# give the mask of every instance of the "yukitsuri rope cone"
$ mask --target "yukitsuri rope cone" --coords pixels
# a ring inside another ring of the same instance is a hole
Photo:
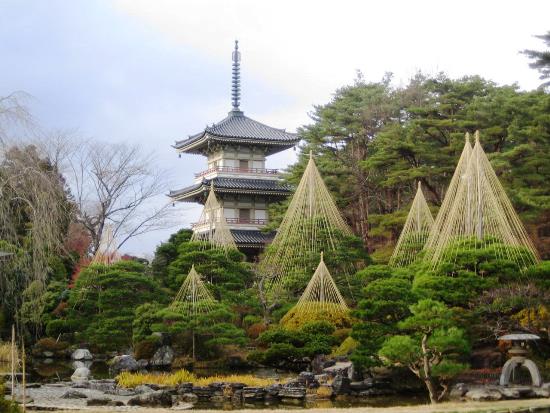
[[[198,315],[207,313],[213,310],[214,305],[216,301],[204,284],[200,276],[192,265],[191,270],[183,282],[175,298],[170,306],[174,310],[181,313],[185,316],[193,319]],[[195,331],[191,327],[192,337],[192,360],[196,361],[195,352]]]
[[[302,295],[296,305],[285,315],[281,321],[283,325],[288,324],[294,317],[302,319],[309,319],[308,318],[314,319],[318,316],[326,316],[326,318],[331,318],[340,317],[348,313],[349,309],[345,301],[337,287],[329,271],[324,262],[322,251],[321,257],[317,268]]]
[[[460,177],[451,209],[445,218],[436,243],[431,247],[430,258],[434,270],[442,261],[451,261],[455,259],[458,251],[466,249],[478,249],[494,245],[496,257],[513,261],[522,269],[537,263],[539,259],[537,251],[528,236],[504,189],[498,179],[479,141],[479,132],[475,133],[475,144],[469,157],[466,170]]]
[[[434,222],[433,218],[423,193],[420,182],[418,182],[418,187],[404,226],[392,255],[389,261],[389,266],[396,267],[407,266],[416,260],[419,254],[423,249]]]
[[[460,180],[465,175],[468,163],[472,150],[469,133],[466,133],[464,147],[448,187],[443,201],[435,220],[425,245],[425,257],[427,260],[431,260],[436,246],[442,242],[442,231],[447,219],[454,204]]]
[[[352,235],[351,230],[344,220],[323,181],[310,152],[309,160],[300,182],[292,198],[275,237],[273,241],[264,254],[259,266],[259,271],[267,291],[285,290],[288,279],[294,270],[307,270],[306,266],[307,258],[313,254],[317,255],[322,251],[329,254],[336,249],[342,235]]]
[[[110,265],[121,260],[121,257],[119,253],[117,248],[117,244],[116,240],[114,236],[113,230],[111,225],[107,224],[103,232],[101,237],[99,246],[91,262],[92,264],[96,263],[106,265]]]
[[[230,249],[238,249],[224,216],[223,209],[220,205],[215,195],[213,183],[212,182],[208,197],[199,220],[198,225],[208,225],[206,231],[194,232],[190,241],[202,241],[205,248],[223,249],[226,254]]]
[[[189,317],[208,312],[212,310],[216,301],[204,284],[200,276],[195,269],[193,265],[189,273],[183,282],[179,290],[170,307],[180,312]]]

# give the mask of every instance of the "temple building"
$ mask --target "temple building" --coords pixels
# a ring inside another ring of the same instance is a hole
[[[176,141],[174,148],[180,153],[200,154],[207,158],[206,169],[195,174],[195,184],[182,189],[170,191],[169,195],[173,201],[192,202],[204,204],[212,187],[219,202],[225,219],[239,249],[249,257],[257,256],[266,243],[270,241],[273,235],[261,231],[269,221],[268,210],[269,203],[281,201],[291,193],[292,188],[282,182],[277,169],[266,169],[266,156],[294,147],[299,141],[299,135],[265,125],[244,115],[240,108],[240,54],[237,40],[232,56],[232,109],[224,119],[183,140]],[[192,225],[194,232],[208,231],[214,225],[209,222],[199,222]]]

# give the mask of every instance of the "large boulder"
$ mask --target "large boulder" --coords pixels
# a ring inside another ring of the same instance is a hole
[[[327,367],[323,369],[323,373],[327,374],[333,377],[338,376],[342,376],[349,377],[349,374],[352,369],[352,362],[348,361],[340,361],[329,367]]]
[[[157,391],[144,393],[130,399],[127,404],[130,406],[153,407],[172,407],[172,396],[169,391],[157,390]]]
[[[170,366],[174,359],[174,353],[173,349],[169,346],[166,345],[159,348],[154,354],[150,361],[150,365],[159,367],[162,366]]]
[[[88,381],[90,374],[90,370],[86,367],[80,367],[76,369],[71,377],[71,381],[76,382],[83,382]]]
[[[77,349],[72,353],[71,357],[73,360],[77,360],[81,361],[86,360],[92,360],[93,356],[92,355],[88,349]]]
[[[134,372],[138,370],[139,366],[137,362],[133,356],[129,355],[122,355],[120,356],[115,356],[110,362],[110,369],[112,373],[117,374],[124,371]]]

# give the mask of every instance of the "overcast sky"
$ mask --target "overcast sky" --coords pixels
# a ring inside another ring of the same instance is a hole
[[[350,1],[159,0],[79,1],[0,0],[0,97],[20,89],[32,95],[29,106],[44,129],[70,130],[81,137],[100,140],[136,143],[156,153],[156,163],[169,171],[172,189],[192,184],[193,173],[205,169],[205,159],[195,155],[183,155],[180,160],[170,145],[177,140],[199,131],[207,124],[221,120],[230,108],[231,53],[235,39],[239,39],[242,56],[242,108],[248,116],[273,126],[293,131],[309,121],[308,114],[314,104],[326,103],[336,88],[352,82],[359,69],[367,80],[380,80],[385,72],[393,72],[395,84],[405,83],[418,70],[431,74],[444,71],[453,77],[477,74],[502,84],[517,83],[522,89],[533,89],[540,83],[537,73],[528,67],[528,60],[517,51],[527,48],[542,49],[542,42],[532,36],[550,31],[550,0],[501,1]],[[156,245],[165,240],[174,229],[144,235],[126,244],[122,251],[137,254],[152,253]],[[186,204],[177,208],[180,227],[187,225],[200,215],[200,207]],[[284,167],[295,158],[291,150],[269,158],[268,167]]]

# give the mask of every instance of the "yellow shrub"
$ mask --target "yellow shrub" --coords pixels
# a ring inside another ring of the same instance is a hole
[[[211,376],[209,377],[199,378],[194,382],[198,386],[207,386],[212,383],[218,382],[231,383],[242,383],[246,385],[252,387],[263,387],[268,386],[275,383],[277,381],[275,379],[267,378],[262,378],[254,376],[250,374],[246,374],[244,375],[226,375],[228,376],[220,375]]]
[[[289,311],[285,315],[279,323],[286,328],[291,329],[299,329],[306,323],[317,321],[326,321],[332,324],[336,329],[349,328],[352,326],[352,319],[348,312],[343,313],[340,306],[333,304],[334,309],[330,309],[330,303],[323,303],[322,307],[320,306],[318,310],[304,312],[300,311],[296,311],[296,307],[294,307]]]
[[[121,372],[116,378],[117,383],[122,387],[133,388],[139,385],[148,384],[155,384],[161,386],[174,386],[186,382],[193,382],[196,380],[196,376],[192,373],[182,369],[172,373],[159,373],[155,374],[151,373],[139,373]]]
[[[233,383],[243,383],[247,386],[260,387],[271,385],[277,381],[275,379],[265,378],[260,378],[249,374],[245,375],[218,375],[201,378],[197,378],[194,374],[183,369],[172,373],[161,373],[157,374],[147,373],[137,373],[123,372],[116,377],[117,383],[121,386],[127,388],[133,388],[140,385],[153,384],[161,386],[174,386],[186,382],[190,382],[198,386],[207,386],[212,383],[218,382]]]
[[[531,329],[534,328],[541,331],[547,331],[550,327],[550,312],[548,308],[544,305],[540,305],[537,307],[526,308],[517,313],[512,317],[517,320],[522,327]]]

